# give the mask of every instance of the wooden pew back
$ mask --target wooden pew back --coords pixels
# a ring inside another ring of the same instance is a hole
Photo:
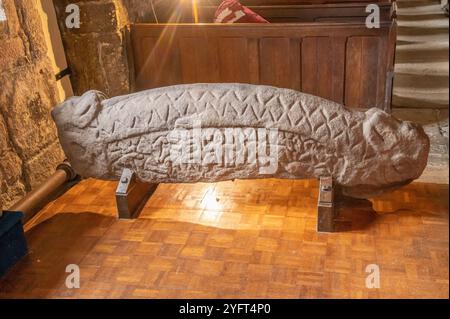
[[[195,25],[191,24],[136,24],[130,26],[130,49],[134,68],[135,90],[140,90],[183,83],[216,82],[233,82],[263,84],[289,88],[316,95],[342,103],[350,107],[378,107],[388,111],[390,106],[395,44],[395,22],[382,24],[381,29],[369,29],[359,23],[332,23],[238,24],[234,25],[214,24]]]

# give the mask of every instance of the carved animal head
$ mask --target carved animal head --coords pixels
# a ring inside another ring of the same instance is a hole
[[[407,121],[401,121],[379,109],[374,108],[365,112],[365,117],[363,125],[363,135],[367,143],[370,154],[364,161],[364,168],[358,169],[364,175],[359,176],[359,180],[366,180],[367,184],[348,187],[344,187],[344,192],[348,195],[358,197],[367,197],[367,194],[376,195],[385,190],[393,189],[409,183],[421,175],[426,166],[430,144],[428,137],[420,125]]]
[[[52,115],[53,119],[56,124],[62,147],[69,161],[76,172],[88,172],[88,176],[96,176],[104,174],[106,177],[107,171],[106,165],[99,174],[98,169],[101,167],[102,157],[105,156],[101,146],[96,138],[98,136],[97,123],[97,117],[102,107],[101,102],[107,98],[102,92],[96,91],[89,91],[80,96],[75,96],[68,99],[55,107],[52,111]],[[95,163],[96,170],[90,174],[90,168],[95,166],[92,164]]]

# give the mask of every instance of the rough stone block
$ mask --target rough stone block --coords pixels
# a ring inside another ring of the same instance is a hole
[[[2,202],[3,208],[8,208],[17,197],[25,195],[25,188],[22,182],[22,161],[14,151],[8,141],[6,128],[1,117],[0,118],[0,159],[1,157],[0,166],[0,202]]]
[[[0,166],[0,171],[1,177],[8,185],[12,185],[21,179],[22,173],[22,162],[15,152],[9,150],[2,152],[2,158]]]
[[[8,132],[2,115],[0,112],[0,153],[4,152],[5,151],[10,148],[9,143],[8,136]]]
[[[2,40],[2,48],[0,51],[0,72],[3,72],[13,68],[17,67],[26,63],[26,53],[25,48],[22,41],[18,36],[14,38],[5,40]]]
[[[65,35],[64,39],[68,61],[73,73],[71,78],[75,94],[81,94],[88,90],[100,90],[110,95],[117,95],[129,93],[128,63],[126,55],[124,50],[121,36],[116,33],[108,33],[105,34]]]
[[[9,136],[13,145],[18,154],[23,160],[27,160],[40,152],[43,145],[47,145],[56,139],[56,132],[55,127],[51,120],[50,113],[52,105],[56,104],[56,91],[52,74],[42,65],[33,67],[22,68],[17,73],[7,74],[0,76],[0,81],[3,85],[0,95],[0,110],[9,130]]]
[[[3,0],[3,7],[7,20],[0,23],[0,40],[6,39],[8,38],[17,36],[20,29],[20,25],[15,6],[13,0]]]
[[[133,0],[122,0],[122,4],[126,9],[128,17],[130,21],[135,23],[139,22],[150,23],[156,23],[153,12],[152,5],[150,1]],[[176,2],[160,1],[154,1],[154,7],[156,11],[157,15],[159,21],[167,21],[169,16],[176,8],[177,4]],[[168,15],[168,11],[170,12]]]
[[[7,191],[7,185],[12,185],[21,179],[22,173],[22,162],[15,152],[12,149],[8,139],[8,132],[2,117],[0,116],[0,176],[0,181],[4,184],[0,192]]]
[[[64,1],[57,5],[57,13],[59,17],[59,21],[60,29],[62,32],[74,34],[91,33],[105,33],[118,31],[118,19],[116,11],[116,7],[113,1],[80,1],[76,2],[72,1]],[[65,25],[66,17],[70,14],[65,12],[67,5],[73,3],[79,5],[80,15],[80,28],[67,28],[66,23]]]
[[[15,0],[15,3],[18,13],[21,31],[22,36],[27,43],[24,44],[28,48],[30,61],[38,63],[41,59],[47,59],[47,48],[40,16],[35,2],[27,0]]]
[[[26,188],[23,182],[21,181],[16,182],[12,185],[8,185],[4,180],[0,180],[1,193],[0,196],[2,199],[3,203],[3,207],[8,208],[11,206],[26,194]]]
[[[30,160],[24,165],[24,173],[29,184],[32,190],[33,189],[38,186],[47,178],[54,173],[57,166],[59,164],[64,160],[65,156],[57,140],[56,141],[44,149],[38,154]]]

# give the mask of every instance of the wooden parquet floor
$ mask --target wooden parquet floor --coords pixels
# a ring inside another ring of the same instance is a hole
[[[114,199],[115,183],[92,180],[84,180],[48,206],[25,227],[30,253],[0,281],[0,298],[6,298],[449,298],[449,264],[448,185],[416,183],[373,200],[373,210],[367,203],[361,202],[346,205],[344,218],[353,221],[337,233],[316,233],[317,181],[269,180],[224,182],[213,184],[174,184],[160,185],[137,220],[117,220]],[[67,264],[78,264],[81,271],[81,286],[78,290],[65,288]],[[380,288],[366,289],[366,266],[370,264],[377,264],[380,269]]]

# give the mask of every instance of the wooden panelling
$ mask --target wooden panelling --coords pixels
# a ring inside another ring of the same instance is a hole
[[[367,16],[366,9],[366,5],[374,3],[380,7],[380,17],[382,21],[389,21],[392,15],[392,8],[391,1],[387,0],[380,0],[376,1],[370,0],[278,0],[240,0],[241,3],[262,16],[270,22],[302,22],[325,21],[364,21]],[[156,15],[160,23],[193,23],[192,5],[192,1],[180,0],[153,0]],[[214,14],[222,0],[198,0],[197,4],[200,22],[207,23],[212,23],[214,19]],[[155,23],[156,21],[152,12],[147,12],[140,17],[134,22],[146,22]]]
[[[303,40],[302,51],[302,91],[311,94],[323,97],[328,99],[332,99],[332,77],[331,77],[333,65],[332,64],[332,56],[331,39],[328,37],[307,37]]]
[[[332,100],[344,104],[344,98],[345,94],[344,90],[345,78],[346,49],[347,39],[346,37],[334,37],[331,42],[334,54],[333,53],[332,70],[332,96],[329,98]],[[389,107],[385,104],[382,108],[386,109]],[[383,76],[383,74],[380,75]]]
[[[347,47],[346,80],[345,105],[352,107],[357,107],[362,104],[369,106],[373,106],[382,107],[383,103],[383,94],[378,94],[378,78],[380,69],[379,66],[379,57],[382,53],[380,50],[380,39],[375,37],[352,37],[348,39]],[[353,79],[359,79],[359,81],[353,81]],[[387,61],[383,59],[383,62]]]
[[[219,60],[217,44],[217,39],[209,39],[205,37],[190,37],[188,38],[181,38],[179,42],[181,54],[181,60],[183,79],[184,83],[207,82],[215,82],[219,81]],[[169,69],[165,69],[164,72],[169,74],[175,70]]]
[[[181,68],[180,51],[173,48],[173,43],[169,42],[170,37],[144,37],[136,50],[142,50],[142,55],[135,61],[142,66],[140,69],[135,69],[135,73],[136,77],[135,81],[137,86],[143,86],[147,85],[156,86],[165,86],[182,81],[181,74]],[[173,70],[169,74],[165,70]]]
[[[246,82],[250,82],[249,65],[247,60],[249,56],[248,42],[247,39],[238,37],[234,38],[224,38],[219,40],[218,43],[219,52],[218,50],[219,60],[220,80],[224,82],[236,82],[241,81]]]
[[[352,107],[370,107],[375,106],[389,110],[389,100],[385,97],[391,92],[386,87],[389,74],[393,69],[394,46],[389,41],[396,41],[390,35],[395,23],[383,24],[380,29],[368,29],[363,25],[356,23],[307,23],[305,24],[223,25],[211,24],[197,25],[183,24],[173,25],[137,24],[131,26],[131,49],[134,59],[136,79],[136,90],[140,90],[174,84],[209,82],[233,82],[263,84],[299,90],[339,102]]]
[[[289,58],[290,64],[290,83],[289,88],[301,91],[302,85],[302,40],[297,38],[290,38],[290,54]]]
[[[274,38],[263,38],[260,39],[260,83],[270,85],[281,87],[290,87],[291,78],[290,77],[291,70],[290,65],[290,39],[286,37]]]
[[[260,72],[260,61],[259,44],[259,40],[254,38],[250,38],[245,40],[248,41],[249,54],[248,58],[250,83],[253,84],[259,84]]]

